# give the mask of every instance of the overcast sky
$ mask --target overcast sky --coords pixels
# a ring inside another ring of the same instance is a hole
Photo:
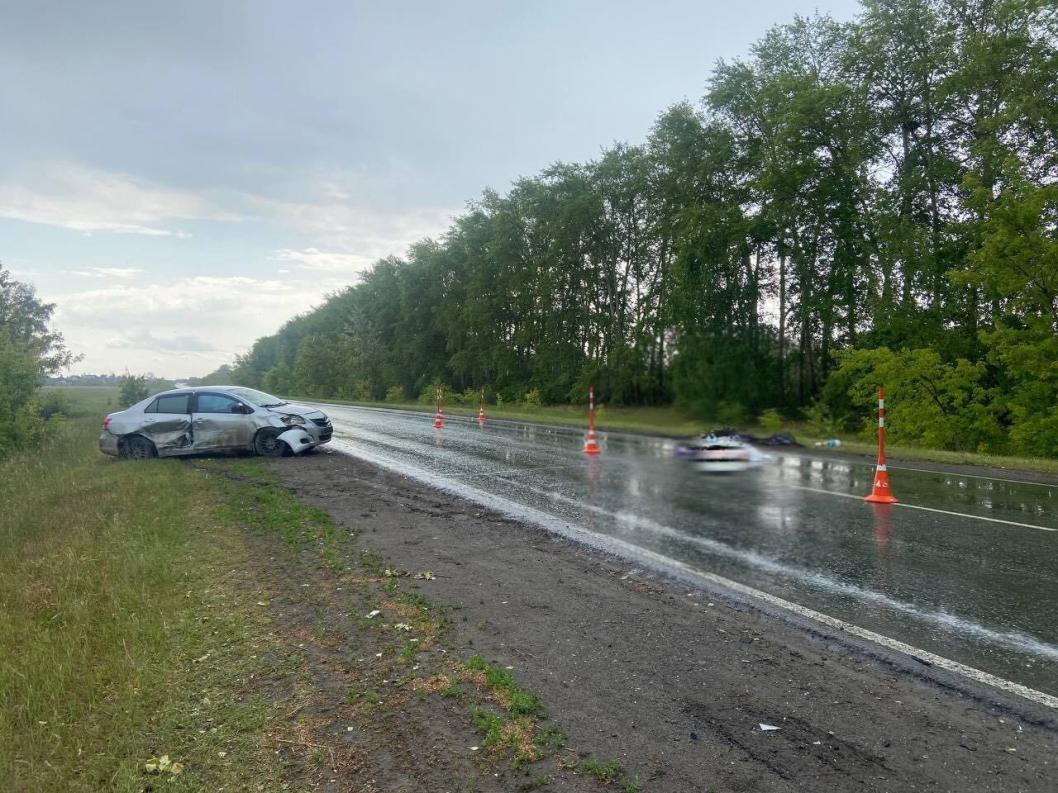
[[[150,372],[171,377],[205,374],[321,300],[382,255],[402,254],[411,241],[442,233],[451,218],[488,186],[504,192],[514,178],[535,174],[554,161],[586,161],[615,141],[642,142],[658,113],[681,99],[699,100],[716,59],[739,57],[772,25],[817,10],[848,20],[858,11],[855,0],[641,0],[637,2],[462,2],[80,2],[0,0],[0,261],[57,306],[55,324],[83,359],[74,372]]]

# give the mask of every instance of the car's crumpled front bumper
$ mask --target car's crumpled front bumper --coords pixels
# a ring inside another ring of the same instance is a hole
[[[304,424],[288,425],[291,429],[303,430],[311,438],[313,445],[319,445],[327,442],[331,440],[333,433],[333,427],[329,419],[321,413],[319,420],[313,418],[306,420]]]
[[[294,427],[285,431],[278,435],[278,440],[283,441],[290,449],[292,453],[298,454],[316,446],[319,442],[302,427]]]

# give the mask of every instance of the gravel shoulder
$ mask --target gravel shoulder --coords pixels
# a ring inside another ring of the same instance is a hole
[[[432,600],[456,608],[451,643],[494,664],[512,667],[519,681],[537,693],[580,755],[615,759],[649,791],[733,791],[1054,790],[1058,776],[1058,723],[1052,710],[945,677],[911,661],[769,612],[726,592],[695,590],[362,461],[329,450],[271,464],[284,487],[352,533],[356,551],[369,550],[408,570],[431,570],[436,577],[422,586]],[[327,620],[325,601],[298,610],[293,590],[287,614],[307,620]],[[460,732],[454,712],[435,742]],[[332,664],[318,667],[316,686],[326,689]],[[391,742],[392,763],[404,756]],[[780,728],[762,732],[761,723]]]

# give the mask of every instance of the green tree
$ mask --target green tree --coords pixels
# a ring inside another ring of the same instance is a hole
[[[75,361],[75,357],[68,351],[61,335],[49,328],[54,306],[40,301],[31,286],[14,280],[8,271],[0,265],[0,458],[13,449],[37,442],[48,428],[37,404],[38,389],[46,375],[54,374]]]
[[[137,376],[126,373],[120,384],[119,399],[122,408],[126,408],[147,398],[149,394],[146,376]]]

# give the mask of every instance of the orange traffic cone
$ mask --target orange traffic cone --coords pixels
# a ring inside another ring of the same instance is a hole
[[[437,397],[437,408],[433,425],[435,429],[442,429],[444,425],[443,410],[443,400],[442,391],[438,388]]]
[[[865,501],[873,503],[884,503],[889,504],[898,503],[898,499],[893,496],[890,487],[885,455],[885,414],[884,389],[879,387],[879,406],[878,410],[879,426],[878,436],[879,440],[879,449],[873,485],[871,494],[865,497]]]
[[[594,389],[592,385],[589,388],[589,427],[588,432],[583,449],[584,454],[595,455],[599,454],[601,450],[596,441],[594,421],[595,417],[594,400]]]

